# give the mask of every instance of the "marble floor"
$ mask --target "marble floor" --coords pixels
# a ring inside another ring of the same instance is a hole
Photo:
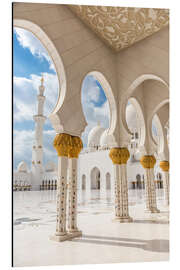
[[[169,260],[169,216],[168,209],[163,204],[163,190],[157,190],[157,204],[162,213],[154,214],[144,213],[144,190],[129,190],[129,208],[130,216],[134,218],[134,223],[123,223],[113,222],[114,214],[114,204],[109,190],[102,196],[98,190],[93,190],[90,194],[85,191],[79,191],[78,198],[78,227],[82,230],[83,234],[82,238],[78,238],[60,243],[49,240],[49,236],[54,234],[56,222],[56,191],[24,191],[14,192],[13,197],[14,204],[13,215],[14,230],[13,249],[13,256],[14,266],[33,266],[83,264],[115,263],[126,262],[163,261]]]

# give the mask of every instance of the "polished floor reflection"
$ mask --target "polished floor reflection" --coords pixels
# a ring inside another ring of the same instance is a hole
[[[113,221],[114,211],[113,193],[109,189],[103,193],[97,189],[90,192],[82,191],[78,191],[78,226],[83,232],[83,237],[60,243],[53,242],[49,240],[49,235],[53,234],[55,230],[56,214],[56,190],[50,190],[48,191],[28,191],[14,192],[14,216],[13,220],[14,224],[14,266],[50,265],[76,264],[91,263],[103,263],[143,261],[153,261],[168,260],[169,252],[169,215],[168,210],[163,203],[163,190],[157,190],[157,204],[162,213],[154,214],[150,214],[144,213],[144,207],[145,203],[144,190],[129,190],[129,211],[135,222],[127,224],[121,224]]]

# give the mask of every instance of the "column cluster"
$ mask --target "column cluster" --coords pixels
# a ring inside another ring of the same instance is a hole
[[[158,213],[160,212],[157,208],[156,196],[156,192],[154,180],[154,166],[156,162],[156,160],[154,156],[152,155],[146,155],[142,157],[140,161],[141,164],[145,170],[145,183],[146,201],[146,212],[154,213]]]
[[[119,221],[120,222],[132,222],[132,218],[129,216],[128,197],[128,193],[127,172],[126,164],[130,156],[129,152],[127,148],[112,148],[110,151],[109,155],[114,165],[115,175],[115,219]]]
[[[54,146],[58,154],[58,171],[57,194],[57,214],[56,227],[56,231],[55,235],[51,237],[52,240],[61,241],[67,240],[67,239],[82,235],[81,231],[78,230],[77,225],[77,160],[80,152],[83,147],[82,141],[81,141],[80,137],[72,136],[68,134],[63,133],[57,134],[54,140]],[[67,200],[68,202],[68,225],[66,229],[66,222]],[[68,194],[68,200],[66,199]]]

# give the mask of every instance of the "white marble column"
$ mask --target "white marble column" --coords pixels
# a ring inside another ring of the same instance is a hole
[[[160,212],[157,207],[156,196],[156,190],[154,180],[154,166],[156,162],[156,159],[151,155],[145,155],[147,156],[143,156],[140,161],[145,170],[145,188],[146,202],[146,206],[145,211],[151,213],[158,213]]]
[[[114,184],[115,190],[115,215],[116,219],[118,217],[120,217],[120,207],[121,209],[120,205],[122,205],[121,199],[120,196],[120,167],[119,169],[120,165],[118,164],[114,164],[114,170],[115,180],[114,178],[115,182],[115,186]]]
[[[77,223],[77,167],[78,157],[80,152],[83,147],[82,140],[78,137],[72,136],[72,147],[71,147],[68,155],[69,159],[69,165],[68,170],[69,168],[68,185],[69,190],[68,194],[69,196],[68,200],[69,204],[68,213],[68,231],[72,236],[73,237],[81,236],[82,232],[78,230]]]
[[[162,169],[163,177],[163,181],[164,197],[164,202],[166,206],[169,206],[169,161],[161,161],[160,164],[160,168]]]
[[[75,234],[80,236],[81,235],[82,235],[81,231],[78,230],[77,225],[77,160],[76,158],[72,158],[70,159],[69,160],[69,166],[68,189],[68,200],[69,204],[68,213],[68,232],[69,232],[75,235]]]
[[[112,148],[109,155],[112,160],[114,165],[115,185],[115,220],[119,221],[120,222],[132,222],[132,218],[129,216],[128,197],[128,192],[127,175],[127,171],[126,164],[129,157],[129,152],[127,148]]]
[[[68,158],[66,157],[58,157],[58,175],[57,194],[57,211],[56,230],[56,235],[61,236],[63,236],[67,234],[66,227],[66,211],[67,185],[67,164]]]
[[[52,240],[59,241],[57,242],[63,241],[69,238],[67,233],[66,226],[66,218],[67,198],[67,176],[68,156],[69,147],[71,140],[71,136],[67,134],[57,134],[54,140],[54,146],[58,154],[58,170],[57,191],[57,209],[56,226],[56,230],[55,235],[49,237]]]

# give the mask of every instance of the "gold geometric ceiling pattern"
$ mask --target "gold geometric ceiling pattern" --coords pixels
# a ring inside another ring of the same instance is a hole
[[[95,6],[75,5],[68,5],[73,12],[87,25],[109,46],[115,51],[118,52],[124,48],[128,47],[160,30],[169,24],[169,9],[141,8],[137,8],[115,7]]]

